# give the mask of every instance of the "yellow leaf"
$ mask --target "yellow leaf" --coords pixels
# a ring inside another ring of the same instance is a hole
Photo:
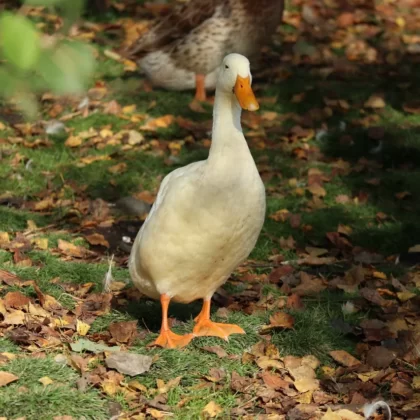
[[[36,230],[38,228],[36,224],[33,220],[27,220],[27,226],[28,230]]]
[[[133,113],[136,109],[136,105],[134,104],[130,105],[129,105],[122,107],[122,111],[124,114],[128,114]]]
[[[81,137],[77,136],[75,136],[71,135],[65,142],[65,145],[68,147],[77,147],[81,145],[82,144],[82,140]]]
[[[305,392],[300,395],[296,397],[295,396],[296,401],[297,401],[302,404],[310,404],[312,400],[313,390],[311,390],[306,392]]]
[[[50,377],[46,376],[41,378],[38,381],[44,385],[45,386],[52,384],[54,382]]]
[[[154,119],[149,120],[147,123],[140,127],[142,130],[153,131],[154,131],[159,128],[166,128],[174,122],[174,116],[170,114],[168,114],[161,117]]]
[[[10,239],[9,234],[10,233],[1,231],[0,234],[0,246],[6,244],[10,242]]]
[[[5,129],[6,127],[1,121],[0,124],[0,131]]]
[[[404,292],[398,292],[397,294],[398,298],[401,302],[405,302],[411,299],[416,296],[417,296],[416,294],[408,291]]]
[[[76,327],[78,335],[85,336],[91,327],[89,324],[82,322],[84,321],[77,320]]]
[[[105,128],[101,130],[100,131],[99,133],[102,138],[112,137],[113,136],[113,132],[109,129]]]
[[[378,375],[378,371],[368,371],[370,372],[358,373],[357,376],[362,382],[367,382],[372,379],[376,376]]]
[[[223,412],[223,410],[216,402],[212,401],[210,401],[204,408],[202,412],[202,413],[205,418],[213,418],[217,416]]]
[[[376,278],[385,280],[387,279],[387,275],[385,273],[377,271],[374,271],[373,273],[373,277]]]
[[[404,18],[400,16],[395,20],[395,21],[397,25],[401,28],[404,28],[406,24],[406,22]]]
[[[34,238],[34,241],[33,241],[38,248],[43,250],[47,250],[48,248],[48,238]]]
[[[413,389],[418,390],[420,390],[420,376],[415,376],[414,378],[413,376],[413,381],[412,385]]]
[[[107,394],[111,396],[115,395],[118,391],[120,387],[114,382],[110,381],[104,381],[101,386],[102,386],[103,391]]]

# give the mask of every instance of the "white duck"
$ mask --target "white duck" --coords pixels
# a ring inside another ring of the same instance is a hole
[[[232,333],[245,333],[238,325],[215,323],[210,320],[210,303],[213,294],[228,278],[234,269],[247,258],[254,247],[264,222],[265,212],[265,189],[241,129],[241,108],[254,111],[260,108],[251,88],[250,64],[247,58],[238,54],[229,54],[224,58],[218,77],[214,105],[212,143],[207,161],[196,162],[173,171],[164,178],[155,202],[133,245],[129,261],[129,270],[135,286],[143,293],[151,298],[160,299],[162,307],[162,323],[160,333],[154,345],[171,348],[186,346],[194,336],[216,336],[225,339]],[[203,298],[203,309],[197,317],[193,333],[182,336],[173,333],[168,326],[167,313],[170,300],[187,303]]]

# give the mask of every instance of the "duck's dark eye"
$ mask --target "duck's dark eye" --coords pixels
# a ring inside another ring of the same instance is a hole
[[[224,68],[229,69],[229,66],[227,65],[224,66],[226,67]]]

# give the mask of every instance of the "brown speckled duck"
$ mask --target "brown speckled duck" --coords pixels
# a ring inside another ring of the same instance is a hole
[[[216,83],[218,67],[224,56],[230,53],[237,53],[250,57],[255,56],[269,39],[276,27],[281,21],[285,0],[190,0],[186,5],[175,7],[172,12],[138,39],[127,51],[128,56],[137,60],[140,66],[153,85],[172,90],[196,89],[196,100],[206,100],[206,89],[213,89]]]

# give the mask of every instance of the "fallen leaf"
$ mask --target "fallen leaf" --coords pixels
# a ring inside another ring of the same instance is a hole
[[[264,371],[262,374],[262,378],[264,382],[264,384],[270,388],[277,390],[285,389],[290,387],[293,384],[281,378],[281,376],[268,371]]]
[[[89,252],[87,249],[80,246],[75,245],[70,242],[60,239],[58,241],[58,248],[63,254],[71,257],[80,258],[84,258]]]
[[[41,378],[38,381],[44,385],[45,386],[52,384],[54,382],[50,377],[46,376]]]
[[[9,234],[8,232],[1,231],[0,234],[0,247],[6,244],[8,244],[10,243],[10,239]]]
[[[74,136],[72,135],[68,137],[64,144],[68,147],[70,147],[72,148],[80,146],[82,143],[82,138],[78,136]]]
[[[124,321],[122,322],[118,322],[110,324],[109,329],[112,336],[117,342],[123,343],[127,343],[135,336],[137,329],[137,321]]]
[[[277,312],[270,316],[270,324],[268,325],[264,325],[261,330],[261,333],[265,333],[273,329],[280,328],[285,329],[289,329],[293,328],[294,324],[294,319],[291,315],[284,312]]]
[[[308,187],[307,188],[310,193],[315,196],[320,197],[325,197],[327,193],[325,189],[319,184],[318,183],[314,183]]]
[[[383,97],[377,94],[372,94],[364,104],[364,107],[367,108],[378,109],[383,108],[387,105],[386,104],[384,100]]]
[[[108,368],[116,369],[119,372],[130,376],[134,376],[139,375],[148,371],[152,365],[153,359],[151,356],[144,355],[125,352],[115,351],[110,355],[106,357],[105,362]]]
[[[338,350],[334,351],[330,351],[329,353],[332,358],[336,361],[344,366],[349,367],[355,366],[361,364],[361,362],[347,352],[343,350]]]
[[[140,127],[141,130],[150,131],[155,131],[160,128],[166,128],[173,123],[175,119],[174,115],[168,114],[163,116],[147,121],[144,125]]]
[[[223,411],[222,407],[215,402],[214,401],[210,401],[204,408],[202,412],[204,418],[212,418],[216,417],[223,412]]]
[[[19,377],[11,373],[3,371],[0,371],[0,387],[4,386],[19,379]]]
[[[97,233],[92,233],[94,234],[86,235],[85,238],[91,245],[100,245],[109,248],[109,242],[105,239],[104,235]]]
[[[120,351],[120,347],[118,346],[109,347],[109,346],[102,344],[93,342],[89,340],[85,339],[81,339],[71,344],[70,345],[72,351],[78,352],[89,351],[95,353],[99,353],[105,351]]]
[[[77,320],[76,326],[76,330],[79,335],[84,336],[85,336],[91,327],[89,324],[82,322],[84,321]]]
[[[327,412],[324,415],[321,419],[322,420],[342,420],[341,416],[335,413],[330,409],[332,408],[328,408]]]
[[[227,352],[220,346],[216,345],[214,346],[208,346],[202,347],[202,349],[208,352],[216,354],[219,358],[223,358],[228,356]]]
[[[334,413],[340,416],[342,420],[365,420],[365,417],[364,417],[353,412],[349,410],[345,409],[342,409],[335,411],[336,412]]]
[[[27,307],[31,301],[30,300],[27,296],[18,291],[14,292],[9,292],[5,295],[4,300],[4,304],[6,308],[14,308],[19,309]]]
[[[366,358],[366,363],[376,369],[383,369],[388,367],[393,361],[396,357],[396,354],[384,347],[380,346],[374,346],[368,351]]]
[[[108,168],[108,172],[109,172],[112,174],[119,174],[125,172],[127,169],[127,165],[125,162],[121,162],[117,164]]]
[[[14,311],[6,314],[4,317],[3,323],[7,325],[24,325],[25,323],[25,314],[23,311],[19,310]]]
[[[320,381],[314,378],[300,378],[302,379],[295,380],[294,383],[295,388],[300,392],[303,393],[310,391],[313,391],[319,389],[320,385]]]
[[[159,379],[156,380],[157,384],[158,392],[160,394],[166,394],[169,390],[174,388],[178,386],[182,378],[183,377],[179,376],[177,377],[172,379],[165,383],[163,380]]]

